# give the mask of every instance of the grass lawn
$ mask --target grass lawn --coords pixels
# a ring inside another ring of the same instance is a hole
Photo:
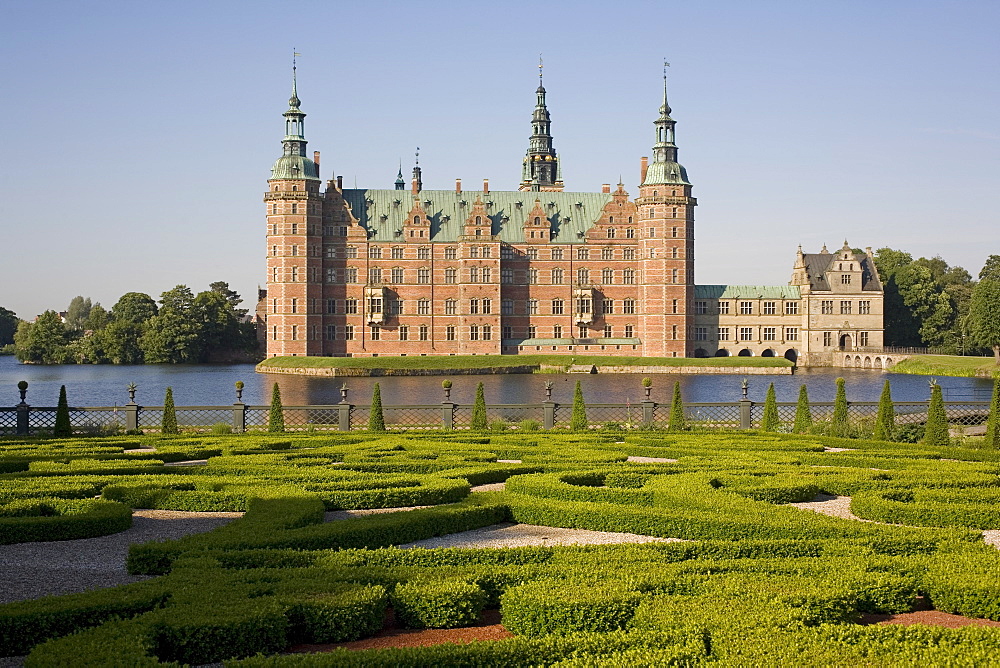
[[[995,378],[1000,372],[1000,367],[997,366],[993,357],[980,357],[937,355],[915,355],[898,363],[892,367],[891,372],[924,375],[935,375],[965,377],[988,377],[992,374]]]
[[[332,357],[280,357],[270,358],[260,363],[259,368],[374,368],[397,369],[452,369],[550,365],[562,366],[577,365],[638,366],[661,366],[684,367],[688,366],[723,367],[793,367],[792,362],[783,358],[738,357],[712,358],[632,357],[544,355],[484,355],[480,356],[422,356],[362,358]]]

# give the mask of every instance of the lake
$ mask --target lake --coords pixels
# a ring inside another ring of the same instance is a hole
[[[66,385],[71,406],[113,406],[128,403],[127,384],[134,382],[138,387],[136,401],[143,405],[162,405],[166,386],[172,386],[176,405],[223,405],[235,402],[234,382],[245,382],[243,401],[252,405],[268,404],[273,382],[279,382],[285,406],[334,404],[340,401],[340,387],[346,383],[350,390],[348,397],[353,404],[368,404],[374,383],[379,382],[384,404],[438,403],[443,399],[442,376],[321,378],[256,373],[252,364],[222,365],[60,365],[54,366],[22,365],[12,356],[0,356],[0,405],[12,406],[20,401],[16,385],[19,380],[29,381],[27,403],[37,406],[55,406],[60,385]],[[581,382],[585,399],[591,403],[634,403],[642,400],[641,374],[514,374],[453,377],[452,399],[459,403],[473,403],[477,383],[484,382],[487,403],[536,403],[544,400],[544,382],[553,381],[553,401],[570,403],[576,380]],[[877,401],[885,378],[889,379],[895,401],[923,401],[929,397],[928,377],[864,370],[823,368],[797,371],[794,375],[749,376],[749,398],[762,402],[769,383],[774,382],[778,401],[795,402],[801,383],[807,385],[811,401],[833,401],[837,376],[844,376],[849,401]],[[690,375],[654,374],[652,397],[657,402],[669,403],[674,381],[680,381],[685,402],[728,402],[740,400],[741,375]],[[993,387],[988,379],[938,377],[946,401],[988,401]]]

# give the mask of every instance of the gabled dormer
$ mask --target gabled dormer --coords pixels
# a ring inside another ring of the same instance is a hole
[[[492,234],[492,221],[487,212],[485,204],[479,196],[473,204],[472,209],[463,226],[463,236],[468,240],[482,239],[485,240],[491,238]]]
[[[630,234],[628,230],[635,228],[638,211],[636,205],[631,201],[622,183],[618,183],[618,188],[612,195],[612,199],[603,207],[601,215],[587,233],[588,240],[597,242],[602,241],[615,241],[633,238],[634,234]],[[607,185],[604,192],[608,192]]]
[[[831,291],[848,293],[861,292],[863,287],[863,270],[862,259],[856,255],[845,239],[843,247],[830,257],[830,263],[826,272],[826,281]]]
[[[415,197],[413,205],[406,218],[403,225],[403,235],[404,241],[409,242],[425,243],[430,240],[431,232],[431,222],[424,209],[419,197]]]
[[[522,226],[524,240],[528,243],[539,243],[551,241],[551,231],[549,218],[542,206],[540,199],[536,198],[533,208],[528,214]]]

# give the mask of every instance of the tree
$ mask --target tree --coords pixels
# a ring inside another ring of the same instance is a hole
[[[15,333],[15,344],[17,358],[21,361],[48,364],[58,364],[66,360],[67,356],[66,346],[69,339],[66,328],[58,314],[54,311],[49,310],[40,315],[34,323],[22,322]]]
[[[161,434],[177,434],[179,433],[173,396],[172,387],[167,386],[165,395],[161,426]]]
[[[67,326],[71,329],[83,331],[84,324],[92,309],[92,303],[90,297],[76,296],[71,301],[67,309],[65,318]]]
[[[484,384],[481,382],[478,383],[472,412],[470,428],[474,431],[485,431],[487,428],[487,415],[484,392]]]
[[[99,303],[94,303],[85,321],[83,326],[85,330],[96,331],[104,329],[111,322],[111,314]]]
[[[891,395],[890,382],[885,380],[882,392],[880,397],[873,436],[875,440],[879,440],[884,441],[892,439],[895,429],[895,410]]]
[[[793,426],[793,432],[798,433],[805,433],[811,428],[813,423],[808,396],[807,386],[803,383],[800,387],[797,403],[795,418]]]
[[[20,321],[14,312],[6,308],[0,307],[0,347],[14,343],[14,336]]]
[[[681,390],[679,381],[675,381],[672,398],[668,427],[668,431],[681,431],[687,428],[685,417]]]
[[[191,363],[199,361],[202,349],[202,345],[195,313],[194,295],[189,288],[182,284],[161,294],[161,306],[159,312],[149,320],[145,331],[140,338],[139,343],[147,363]]]
[[[938,446],[946,446],[950,444],[947,415],[944,406],[941,386],[933,380],[929,383],[931,391],[923,443],[927,445]]]
[[[777,432],[781,424],[777,406],[774,384],[772,381],[767,390],[760,430],[767,432]]]
[[[580,432],[589,430],[589,424],[580,381],[576,381],[571,415],[570,426],[571,431]]]
[[[978,275],[979,280],[993,279],[991,280],[1000,280],[1000,255],[992,254],[988,256],[988,257]]]
[[[144,324],[158,313],[158,308],[155,301],[148,294],[136,292],[129,292],[122,296],[112,308],[111,313],[113,321],[126,322],[138,325]]]
[[[969,330],[975,342],[985,347],[992,349],[996,363],[1000,366],[1000,278],[983,278],[974,288],[971,296],[968,319]]]
[[[145,328],[144,324],[136,323],[126,320],[114,320],[100,333],[104,340],[103,346],[107,359],[114,364],[142,364],[144,360],[143,352],[139,342]]]
[[[994,380],[992,397],[986,432],[984,440],[983,447],[987,449],[996,450],[1000,449],[1000,380]]]
[[[72,436],[72,430],[66,390],[65,385],[61,385],[58,399],[53,436],[57,438],[67,438]]]
[[[285,431],[282,401],[278,383],[274,381],[272,392],[268,423],[268,432],[273,433],[281,433]]]
[[[371,403],[368,425],[368,431],[373,432],[385,432],[386,430],[379,383],[375,383]]]
[[[228,282],[222,281],[216,281],[209,284],[209,290],[224,297],[236,314],[241,317],[247,313],[247,309],[238,309],[239,304],[243,301],[240,295],[235,291],[230,289]]]
[[[836,378],[836,386],[837,386],[830,432],[832,436],[843,437],[849,436],[848,404],[846,396],[845,381],[843,378]]]

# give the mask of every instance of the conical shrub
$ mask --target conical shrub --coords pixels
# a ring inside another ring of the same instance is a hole
[[[268,432],[273,433],[281,433],[285,431],[285,426],[282,401],[279,386],[276,381],[272,388],[272,395],[268,420]]]
[[[589,425],[580,381],[577,381],[574,392],[573,406],[571,415],[570,428],[573,431],[588,431]]]
[[[65,385],[61,385],[60,389],[55,420],[53,435],[58,438],[72,437],[72,430],[69,411],[67,396]]]
[[[994,380],[992,398],[987,424],[987,428],[984,440],[983,447],[987,449],[1000,449],[1000,380]]]
[[[368,431],[373,432],[385,432],[386,430],[379,383],[375,383],[373,391],[368,424]]]
[[[177,422],[175,406],[173,397],[172,388],[168,386],[166,389],[161,425],[161,434],[178,434],[179,430]]]
[[[777,432],[780,426],[780,420],[777,405],[774,384],[772,381],[769,386],[766,395],[763,414],[760,427],[761,430],[767,432]]]
[[[683,401],[679,381],[675,381],[669,418],[668,431],[685,431],[687,427],[684,412]]]
[[[486,431],[488,424],[484,390],[484,386],[481,381],[477,386],[471,420],[471,429],[475,431]]]
[[[895,431],[895,410],[891,395],[890,383],[886,379],[880,397],[873,436],[875,440],[891,440]]]
[[[813,424],[808,395],[807,386],[803,383],[800,387],[797,403],[795,418],[793,426],[793,432],[798,433],[807,433]]]
[[[831,436],[844,437],[849,436],[848,404],[846,396],[845,381],[843,378],[837,378],[836,381],[837,388],[834,403],[834,407],[830,430]]]
[[[931,392],[923,442],[927,445],[938,446],[946,446],[950,444],[947,416],[945,411],[941,387],[937,382],[931,381],[930,388]]]

